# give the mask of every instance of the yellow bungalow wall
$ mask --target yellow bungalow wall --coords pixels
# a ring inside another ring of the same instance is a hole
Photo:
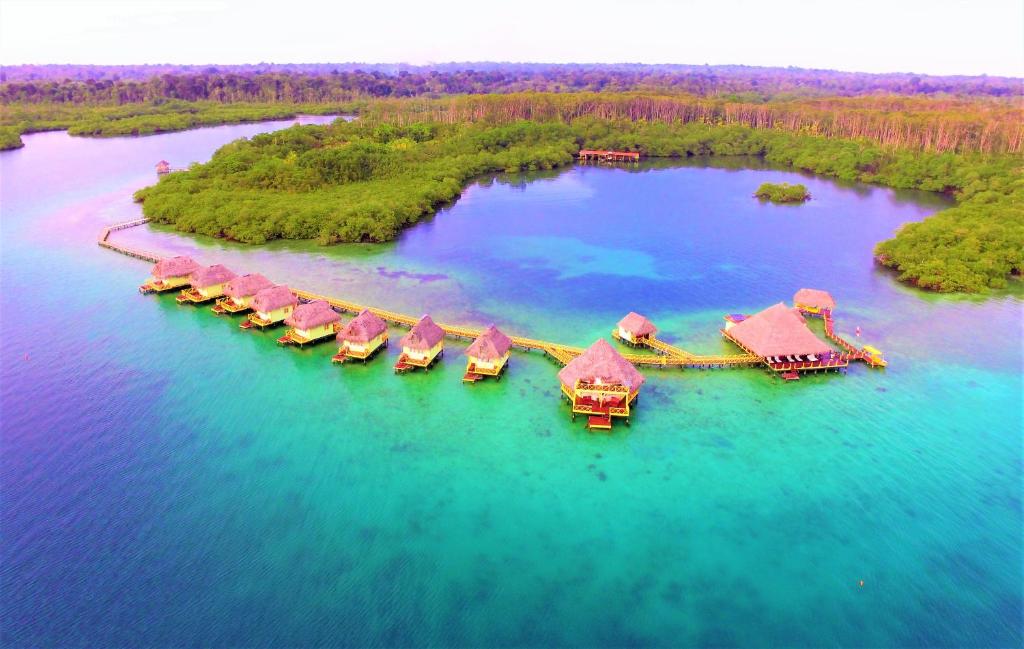
[[[342,342],[341,349],[360,354],[371,352],[381,345],[385,339],[386,333],[382,333],[366,343],[355,343],[346,340]]]
[[[290,316],[294,309],[294,305],[286,305],[286,306],[267,312],[256,312],[256,316],[270,322],[279,322]]]
[[[619,336],[623,339],[631,343],[636,342],[635,338],[632,333],[620,326],[618,329]]]
[[[471,355],[468,356],[468,364],[474,365],[479,369],[494,371],[503,367],[510,357],[510,352],[506,352],[506,354],[500,358],[494,361],[486,361]]]
[[[811,306],[800,303],[795,303],[796,308],[809,313],[819,314],[823,310],[818,307]]]
[[[189,283],[189,275],[183,275],[181,276],[174,276],[159,280],[156,278],[151,276],[147,283],[154,283],[161,281],[166,287],[178,287],[186,285]]]
[[[438,342],[435,346],[425,352],[414,350],[407,347],[403,347],[403,353],[412,359],[420,361],[431,360],[443,349],[443,340]]]
[[[196,289],[200,294],[207,298],[214,297],[219,297],[223,295],[225,286],[227,282],[214,285],[199,289]]]
[[[295,328],[295,333],[307,339],[315,339],[323,337],[334,332],[334,323],[332,322],[306,330]]]

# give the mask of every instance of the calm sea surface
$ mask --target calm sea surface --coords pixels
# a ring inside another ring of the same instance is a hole
[[[390,367],[397,350],[365,366],[331,366],[332,345],[301,350],[277,348],[274,333],[243,333],[232,319],[135,292],[149,265],[99,248],[94,241],[101,226],[140,215],[130,193],[154,180],[154,163],[203,160],[229,140],[288,125],[279,123],[212,128],[143,138],[87,139],[52,133],[27,136],[25,149],[0,154],[0,422],[0,639],[5,646],[129,647],[318,646],[1020,646],[1022,639],[1022,292],[1019,288],[984,299],[927,295],[906,287],[872,265],[870,248],[903,222],[921,219],[946,204],[933,196],[837,182],[764,167],[756,160],[712,160],[624,169],[580,167],[534,176],[501,177],[471,186],[457,202],[389,245],[323,247],[290,241],[250,248],[146,226],[118,232],[115,239],[168,254],[180,254],[365,303],[465,324],[495,323],[511,332],[582,345],[604,336],[629,309],[651,316],[667,339],[701,354],[732,351],[718,333],[722,313],[763,309],[806,286],[830,290],[838,300],[838,327],[884,349],[891,367],[782,383],[757,370],[651,372],[632,424],[607,435],[589,435],[559,399],[555,363],[537,354],[515,354],[507,380],[463,387],[461,345],[454,343],[437,371],[396,378]],[[797,207],[761,204],[750,195],[764,181],[804,181],[815,200]]]

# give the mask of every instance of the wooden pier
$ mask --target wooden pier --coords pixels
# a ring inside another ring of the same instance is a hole
[[[580,150],[578,156],[580,161],[620,162],[640,162],[640,152],[600,150]]]
[[[634,366],[654,368],[704,369],[750,367],[765,363],[765,359],[747,351],[736,354],[698,355],[658,339],[652,335],[641,343],[656,353],[652,354],[627,353],[621,355]],[[392,325],[410,328],[419,321],[418,317],[365,305],[292,287],[300,302],[326,301],[337,311],[357,314],[366,309]],[[772,369],[778,371],[832,369],[847,365],[852,360],[862,361],[874,367],[884,366],[884,361],[880,362],[867,353],[858,349],[834,333],[831,314],[825,316],[826,336],[846,351],[838,357],[839,362],[828,366],[792,368],[790,363],[768,364]],[[563,366],[584,352],[583,348],[519,336],[509,336],[513,348],[525,351],[540,351]],[[154,263],[161,258],[154,253],[112,243],[108,240],[111,232],[144,224],[149,219],[143,218],[104,228],[98,241],[99,245],[122,254]],[[438,323],[447,337],[469,341],[473,341],[484,332],[484,328]],[[618,338],[617,332],[613,331],[613,337]]]

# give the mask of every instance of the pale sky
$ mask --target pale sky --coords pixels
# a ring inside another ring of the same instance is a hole
[[[621,62],[790,66],[858,71],[1024,76],[1024,0],[679,0],[568,0],[469,0],[401,2],[396,0],[323,1],[207,0],[0,0],[0,63],[191,64],[351,62],[423,63],[456,61]]]

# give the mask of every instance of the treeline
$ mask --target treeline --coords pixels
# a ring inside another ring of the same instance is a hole
[[[499,124],[522,120],[554,120],[568,123],[585,116],[639,122],[731,124],[848,139],[867,139],[891,148],[944,152],[1020,153],[1024,148],[1024,111],[1019,104],[994,100],[938,99],[898,97],[837,98],[756,104],[690,96],[673,96],[632,93],[590,93],[554,94],[523,93],[506,95],[463,96],[446,99],[378,100],[365,113],[386,121],[397,122],[427,120],[445,123],[480,122]]]
[[[355,122],[293,128],[235,142],[220,149],[209,163],[170,176],[137,194],[147,216],[180,229],[257,244],[275,238],[315,238],[323,244],[345,241],[387,241],[446,201],[453,200],[471,177],[491,171],[552,168],[570,162],[578,148],[634,150],[649,156],[759,155],[774,163],[844,179],[948,193],[958,197],[959,205],[917,224],[911,224],[876,249],[880,262],[899,270],[901,279],[933,290],[977,292],[1005,286],[1009,275],[1019,275],[1024,261],[1024,178],[1018,156],[897,151],[864,141],[841,140],[745,126],[653,121],[611,120],[588,114],[571,121],[513,121],[505,124],[440,122],[386,121],[377,116]]]
[[[102,137],[110,136],[143,135],[184,130],[204,126],[291,118],[301,114],[343,114],[358,110],[360,105],[356,103],[318,104],[258,104],[244,103],[222,104],[214,102],[186,102],[173,100],[147,104],[132,104],[120,106],[97,106],[66,104],[18,104],[6,106],[0,116],[0,150],[22,147],[21,133],[67,129],[71,135]]]
[[[44,94],[73,94],[72,82],[148,83],[159,77],[171,85],[179,85],[176,77],[196,77],[204,80],[191,90],[207,85],[210,94],[191,98],[217,100],[216,89],[221,84],[239,84],[241,78],[295,78],[312,87],[316,78],[324,79],[333,92],[361,92],[375,96],[411,96],[429,93],[441,94],[538,91],[658,90],[703,95],[741,94],[765,99],[781,95],[802,96],[885,94],[944,94],[986,96],[1019,96],[1022,91],[1020,79],[983,76],[940,76],[903,73],[874,74],[810,69],[727,65],[559,64],[478,62],[427,65],[344,63],[302,64],[198,65],[6,65],[0,73],[0,82],[57,82],[66,86],[60,92],[38,85]],[[139,89],[129,89],[125,95],[138,94]],[[307,94],[301,101],[313,101]]]

